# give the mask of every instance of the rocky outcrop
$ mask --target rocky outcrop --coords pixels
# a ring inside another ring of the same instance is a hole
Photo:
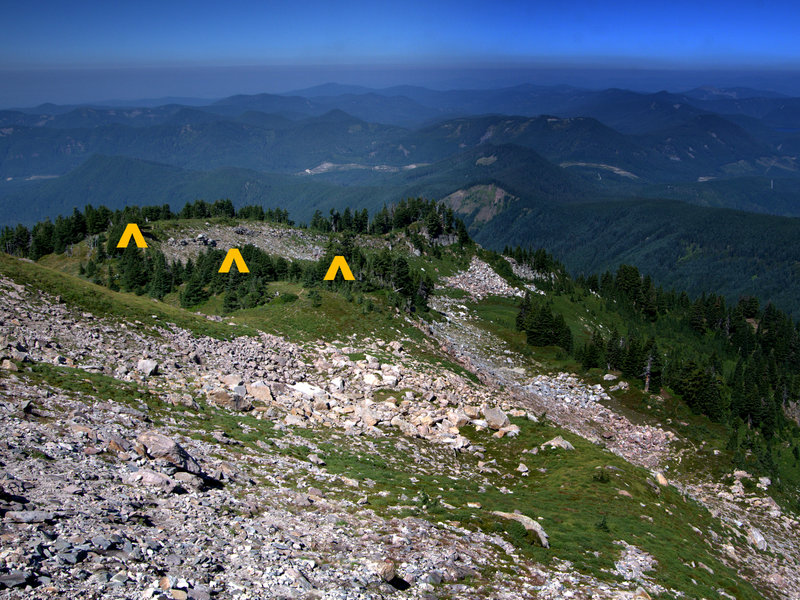
[[[190,473],[197,474],[203,473],[201,467],[194,458],[176,442],[170,438],[156,431],[151,430],[143,433],[138,436],[137,440],[141,445],[146,456],[152,459],[162,459],[167,461],[179,469]]]
[[[520,297],[525,296],[523,291],[511,286],[485,262],[473,256],[468,269],[450,277],[443,278],[440,287],[448,287],[465,291],[474,300],[480,300],[490,295]]]
[[[525,515],[514,513],[510,513],[498,511],[493,511],[492,514],[508,519],[514,520],[522,524],[526,530],[534,532],[538,537],[541,544],[544,548],[549,548],[548,536],[543,527],[535,520]]]

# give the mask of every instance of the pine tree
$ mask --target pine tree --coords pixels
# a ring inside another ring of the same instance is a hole
[[[236,288],[230,288],[225,291],[223,299],[223,304],[222,309],[225,314],[229,314],[240,308],[240,304],[239,299]]]
[[[435,209],[431,208],[428,213],[425,219],[425,224],[428,234],[431,239],[437,238],[443,232],[443,228],[440,216]]]
[[[152,252],[151,265],[152,263],[152,274],[148,288],[148,292],[151,297],[161,300],[171,290],[170,280],[170,276],[168,272],[165,256],[160,252]]]
[[[689,322],[691,328],[700,334],[705,333],[706,329],[705,308],[702,300],[698,298],[692,306]]]
[[[531,302],[530,293],[526,291],[524,296],[521,302],[519,310],[515,321],[516,329],[519,331],[523,331],[525,327],[526,320],[528,315],[531,310]]]
[[[458,219],[456,223],[456,233],[458,242],[461,247],[465,246],[469,244],[471,240],[468,232],[462,220]]]
[[[612,330],[606,346],[606,352],[605,352],[607,368],[610,370],[619,370],[622,368],[624,356],[622,340],[615,325]]]
[[[149,279],[149,272],[145,264],[144,258],[140,250],[133,245],[130,245],[123,250],[119,263],[121,287],[126,291],[130,291],[140,294],[145,292]]]
[[[181,306],[185,308],[189,308],[197,305],[208,299],[209,293],[205,290],[202,275],[199,270],[195,270],[187,282],[185,287],[180,296]]]
[[[55,229],[53,224],[48,219],[38,223],[32,228],[31,244],[29,256],[34,261],[54,251],[53,240]]]
[[[400,255],[395,258],[392,269],[392,285],[398,293],[404,296],[410,296],[412,292],[412,282],[409,270],[408,262],[404,256]]]

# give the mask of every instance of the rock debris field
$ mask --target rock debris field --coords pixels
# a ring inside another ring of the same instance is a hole
[[[520,430],[508,417],[536,420],[543,410],[562,427],[603,444],[632,462],[656,469],[669,451],[671,431],[631,423],[600,404],[607,394],[567,373],[527,377],[481,351],[465,352],[465,335],[480,335],[459,321],[456,304],[439,307],[451,317],[450,324],[431,331],[426,343],[478,375],[483,382],[415,358],[408,340],[355,339],[299,344],[268,334],[224,340],[198,336],[172,325],[155,326],[100,318],[70,308],[61,301],[0,277],[0,539],[0,598],[164,598],[168,599],[253,598],[363,599],[370,598],[565,598],[590,590],[593,598],[645,598],[665,590],[650,580],[653,558],[634,546],[620,541],[617,575],[606,582],[576,571],[569,562],[554,560],[545,566],[521,555],[504,536],[464,527],[454,520],[413,517],[413,507],[431,502],[411,487],[398,496],[403,505],[383,507],[389,492],[367,477],[353,477],[336,452],[374,465],[413,466],[420,475],[452,474],[485,487],[490,467],[469,473],[460,468],[460,456],[482,457],[487,442],[517,437]],[[549,525],[517,513],[493,512],[497,518],[516,520],[547,548]],[[540,451],[575,452],[569,442],[555,435]],[[797,589],[796,575],[781,570],[776,576],[785,589]],[[521,463],[511,476],[525,477],[529,467]],[[763,544],[773,544],[771,532],[764,527]]]

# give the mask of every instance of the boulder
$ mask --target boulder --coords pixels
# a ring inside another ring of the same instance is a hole
[[[242,385],[243,381],[241,376],[237,374],[229,374],[221,378],[221,382],[228,388],[232,390],[236,387]]]
[[[304,397],[309,399],[320,398],[326,398],[327,396],[326,392],[321,388],[317,386],[304,382],[299,382],[287,387]]]
[[[382,380],[381,381],[380,375],[373,373],[366,373],[363,377],[364,384],[372,387],[380,385]]]
[[[287,414],[284,420],[284,424],[291,426],[304,426],[306,420],[302,417],[294,414]]]
[[[202,474],[200,466],[194,458],[176,442],[170,438],[156,431],[152,430],[143,433],[137,438],[138,442],[143,446],[148,456],[154,459],[163,459],[171,463],[180,469],[195,474]]]
[[[43,523],[54,519],[53,513],[39,510],[30,510],[28,511],[9,511],[5,513],[5,520],[18,523],[32,524],[35,523]]]
[[[0,363],[0,368],[10,371],[17,371],[19,370],[16,364],[15,363],[8,359],[3,359]]]
[[[264,382],[258,382],[247,386],[247,393],[257,400],[264,402],[273,402],[273,397],[270,389]]]
[[[174,478],[178,483],[184,484],[188,487],[197,490],[202,489],[204,482],[202,478],[196,475],[186,472],[180,471],[174,474]]]
[[[376,573],[383,581],[390,582],[395,578],[396,574],[395,565],[393,561],[389,559],[385,559],[385,560],[378,562],[376,566]]]
[[[177,489],[178,485],[171,478],[164,474],[147,469],[141,469],[137,471],[127,474],[123,480],[130,485],[142,485],[148,487],[158,488],[170,494]]]
[[[253,406],[250,400],[240,395],[231,395],[227,392],[223,390],[219,390],[208,395],[208,400],[216,406],[230,410],[244,412],[252,410]]]
[[[518,426],[514,424],[510,424],[500,429],[497,433],[498,434],[502,433],[503,436],[514,437],[518,436],[521,430]]]
[[[511,423],[508,417],[501,409],[492,407],[486,407],[483,411],[483,415],[489,427],[495,430],[499,430]]]
[[[768,544],[761,531],[755,527],[751,527],[747,535],[747,540],[754,546],[758,549],[765,552],[768,548]]]
[[[462,409],[458,409],[448,413],[448,419],[455,427],[459,428],[463,427],[469,423],[470,418]]]
[[[27,584],[33,578],[32,574],[19,570],[13,570],[8,573],[0,575],[0,584],[5,588],[21,587]]]
[[[316,465],[321,466],[325,466],[325,461],[316,454],[312,453],[308,457],[309,462]]]
[[[498,511],[493,511],[492,514],[508,519],[514,520],[522,524],[526,530],[535,532],[544,548],[549,548],[548,535],[537,521],[525,515],[514,513],[510,513]]]
[[[371,427],[375,426],[379,421],[379,419],[375,412],[368,406],[364,405],[361,409],[360,413],[362,420],[366,426]]]
[[[567,450],[574,450],[572,444],[565,440],[560,436],[558,436],[542,444],[542,448],[549,446],[553,448],[561,448]]]
[[[153,360],[149,359],[140,359],[137,364],[137,370],[147,377],[157,375],[159,366],[157,362]]]

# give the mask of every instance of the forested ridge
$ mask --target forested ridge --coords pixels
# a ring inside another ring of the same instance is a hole
[[[728,437],[727,449],[732,453],[735,466],[767,473],[778,483],[782,478],[781,455],[796,468],[800,457],[797,423],[787,416],[800,399],[800,324],[772,305],[762,306],[756,297],[744,296],[732,304],[713,292],[692,298],[685,292],[663,289],[632,265],[622,265],[614,272],[571,278],[560,263],[542,249],[536,251],[506,248],[503,253],[545,275],[536,285],[549,292],[545,297],[530,293],[520,302],[516,323],[518,329],[525,332],[528,343],[535,346],[555,345],[570,353],[586,372],[616,372],[637,383],[646,392],[676,394],[695,414],[701,414],[725,427]],[[560,295],[579,305],[590,295],[600,300],[606,312],[613,314],[620,325],[605,326],[600,323],[576,340],[552,300]]]
[[[240,250],[250,273],[245,275],[233,270],[229,273],[218,273],[226,252],[208,247],[193,261],[169,261],[158,247],[142,250],[131,244],[120,250],[117,245],[128,222],[144,226],[152,222],[185,219],[222,218],[278,223],[293,226],[285,210],[246,205],[237,211],[228,199],[209,203],[200,200],[187,204],[179,213],[173,213],[169,206],[129,207],[114,212],[103,206],[96,209],[90,205],[82,212],[75,209],[72,215],[38,223],[30,230],[22,225],[0,231],[0,245],[6,253],[36,260],[51,253],[64,254],[70,246],[87,240],[91,250],[89,260],[80,264],[80,273],[97,284],[162,300],[169,293],[179,292],[181,307],[195,307],[213,296],[223,294],[224,312],[259,306],[273,299],[267,284],[274,281],[294,281],[310,288],[324,287],[341,291],[350,296],[383,289],[390,304],[411,311],[427,311],[427,299],[434,287],[430,275],[409,269],[407,253],[383,248],[374,252],[358,246],[355,235],[368,233],[379,235],[406,229],[414,246],[436,253],[440,252],[434,244],[441,236],[448,236],[462,245],[472,243],[462,222],[454,218],[452,210],[434,202],[417,198],[404,200],[390,209],[385,206],[370,220],[367,210],[353,211],[348,207],[342,212],[332,209],[327,217],[317,210],[307,228],[312,231],[339,234],[331,238],[323,258],[318,261],[288,261],[280,256],[274,256],[252,245],[244,245]],[[346,282],[340,277],[331,282],[322,281],[333,256],[345,257],[355,277],[355,282]],[[372,303],[367,301],[365,308],[372,310]]]

